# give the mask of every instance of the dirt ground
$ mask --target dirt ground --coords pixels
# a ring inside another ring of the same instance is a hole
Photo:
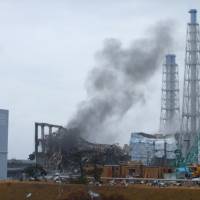
[[[88,198],[87,191],[91,190],[97,192],[102,196],[102,200],[200,200],[200,188],[173,187],[169,188],[161,188],[144,186],[140,185],[135,185],[126,187],[113,187],[109,186],[98,187],[79,185],[61,185],[52,183],[30,182],[0,182],[0,200],[24,200],[28,199],[33,200],[87,200]]]

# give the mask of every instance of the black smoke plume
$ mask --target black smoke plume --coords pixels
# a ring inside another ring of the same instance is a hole
[[[145,101],[144,88],[150,79],[161,65],[166,50],[170,48],[172,44],[171,24],[166,22],[158,24],[146,32],[146,38],[140,39],[133,42],[128,48],[124,48],[119,40],[115,39],[106,39],[102,50],[97,53],[96,58],[96,65],[90,72],[86,83],[87,87],[87,99],[79,104],[76,114],[68,124],[66,128],[76,128],[80,130],[81,137],[86,139],[98,141],[98,138],[102,137],[109,138],[103,133],[108,133],[109,126],[109,122],[120,123],[120,121],[131,107],[136,103]]]

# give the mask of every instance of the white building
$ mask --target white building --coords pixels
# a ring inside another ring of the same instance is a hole
[[[8,120],[9,114],[8,110],[6,110],[0,109],[0,180],[3,180],[7,178],[7,161],[8,143]]]

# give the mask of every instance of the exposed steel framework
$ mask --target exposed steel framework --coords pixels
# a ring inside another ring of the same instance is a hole
[[[189,11],[191,18],[190,23],[188,23],[187,28],[186,50],[185,59],[184,83],[183,93],[182,122],[181,133],[182,131],[181,143],[181,147],[183,155],[186,156],[189,152],[195,141],[198,133],[200,129],[200,76],[200,44],[199,29],[199,25],[197,22],[197,10],[193,9]]]
[[[163,66],[162,85],[162,92],[161,105],[160,126],[160,132],[164,134],[173,134],[180,131],[180,114],[179,93],[179,81],[178,66],[176,63],[176,56],[172,54],[168,54],[167,56],[166,54],[166,60]]]

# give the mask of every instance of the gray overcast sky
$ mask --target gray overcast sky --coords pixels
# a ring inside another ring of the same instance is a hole
[[[105,38],[116,38],[121,40],[124,46],[128,45],[131,41],[144,35],[146,29],[160,20],[170,19],[175,20],[177,25],[176,36],[176,49],[168,49],[173,52],[177,53],[177,61],[180,66],[180,78],[182,81],[183,67],[183,58],[185,45],[186,25],[189,19],[188,11],[191,7],[200,10],[200,5],[198,0],[167,0],[139,0],[55,0],[23,0],[14,1],[0,0],[0,92],[0,108],[10,109],[9,146],[9,158],[25,158],[33,151],[34,127],[34,121],[41,121],[58,124],[65,125],[75,111],[78,103],[86,98],[85,83],[88,72],[94,65],[94,58],[95,52],[102,48],[102,45]],[[159,71],[151,80],[146,89],[146,95],[149,100],[144,106],[137,105],[130,111],[122,123],[121,136],[115,139],[121,143],[128,143],[131,131],[146,131],[150,133],[157,131],[159,123],[160,105],[161,72]]]

